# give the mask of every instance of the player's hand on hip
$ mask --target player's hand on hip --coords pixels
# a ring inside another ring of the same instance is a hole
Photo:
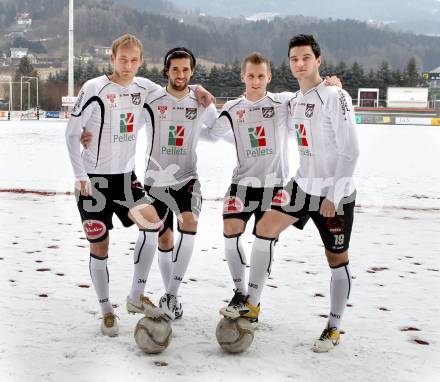
[[[325,84],[328,86],[336,86],[342,88],[342,83],[339,77],[335,76],[326,76],[325,79]]]
[[[211,103],[215,103],[215,97],[208,91],[203,87],[200,85],[198,85],[195,90],[197,101],[198,103],[203,105],[204,107],[208,107]]]
[[[334,203],[329,200],[326,197],[321,204],[320,209],[319,211],[321,215],[325,217],[330,218],[334,217],[336,214],[336,209]]]
[[[75,182],[75,188],[80,190],[80,194],[83,196],[88,196],[92,195],[92,188],[90,180],[82,180]]]
[[[93,136],[91,132],[83,131],[82,135],[81,133],[80,141],[84,148],[88,148],[92,140]]]

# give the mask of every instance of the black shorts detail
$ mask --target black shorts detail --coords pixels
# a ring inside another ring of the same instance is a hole
[[[163,221],[163,226],[159,233],[160,237],[169,227],[173,232],[174,218],[174,213],[177,217],[184,212],[191,212],[197,216],[199,216],[201,211],[202,199],[200,183],[197,179],[192,179],[189,181],[182,184],[165,187],[144,186],[148,197],[152,200],[152,205],[154,206],[159,217]]]
[[[318,230],[325,248],[332,253],[340,253],[344,252],[348,249],[351,235],[354,216],[355,197],[355,193],[342,199],[338,207],[337,214],[332,218],[323,217],[319,212],[320,206],[325,197],[316,196],[307,194],[300,188],[296,182],[292,179],[284,188],[277,193],[272,203],[271,209],[279,211],[299,219],[294,225],[300,224],[303,228],[310,217]]]
[[[269,188],[258,188],[243,186],[235,184],[231,184],[225,195],[223,209],[223,219],[227,219],[234,218],[243,220],[246,224],[253,214],[255,215],[254,232],[255,235],[255,227],[257,223],[261,218],[266,210],[270,209],[272,200],[280,188],[281,187]]]
[[[93,188],[91,196],[81,196],[79,190],[75,190],[77,204],[80,214],[86,236],[89,242],[99,242],[105,240],[108,236],[108,231],[113,228],[112,217],[115,213],[126,228],[134,224],[128,216],[130,209],[138,205],[152,203],[145,196],[144,190],[136,178],[136,174],[132,173],[107,175],[93,174],[88,174]]]

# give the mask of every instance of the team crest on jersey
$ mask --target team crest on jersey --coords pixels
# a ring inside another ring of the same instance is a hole
[[[140,93],[132,93],[131,96],[133,105],[139,105],[141,102],[141,97]]]
[[[185,111],[185,118],[189,119],[190,120],[194,120],[197,116],[197,108],[186,108]]]
[[[289,194],[286,190],[282,189],[280,189],[277,193],[272,200],[272,205],[277,206],[285,206],[289,204],[291,200],[291,198]]]
[[[160,114],[159,117],[161,119],[166,119],[166,116],[167,106],[163,105],[159,105],[161,106],[158,106],[158,110]]]
[[[243,211],[244,207],[243,203],[241,199],[235,196],[230,196],[225,199],[223,207],[223,213],[227,214],[232,213],[239,213]]]
[[[343,217],[341,216],[336,215],[335,217],[326,219],[326,223],[327,227],[331,233],[335,234],[339,234],[345,230],[345,222]]]
[[[273,118],[275,114],[274,107],[262,107],[262,112],[263,118]]]
[[[315,104],[306,104],[305,115],[307,118],[311,118],[313,115]]]
[[[239,109],[236,113],[238,120],[236,121],[240,122],[244,122],[244,120],[245,110],[241,109],[240,111]]]
[[[110,107],[114,108],[118,105],[116,105],[116,101],[115,101],[117,97],[116,94],[110,93],[112,94],[107,94],[107,96],[106,97],[109,102],[110,106]]]

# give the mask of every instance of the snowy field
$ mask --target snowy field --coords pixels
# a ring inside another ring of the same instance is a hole
[[[325,326],[329,300],[329,272],[318,233],[312,223],[301,232],[290,229],[283,233],[277,246],[271,277],[263,293],[260,324],[251,348],[241,355],[225,354],[216,343],[215,328],[219,319],[218,309],[232,296],[233,285],[224,259],[220,200],[228,186],[235,158],[234,148],[224,143],[200,143],[198,149],[200,177],[205,198],[194,255],[180,292],[184,310],[183,319],[173,323],[173,339],[168,349],[160,355],[146,355],[137,348],[133,338],[133,329],[140,316],[129,316],[125,310],[125,299],[131,284],[132,252],[137,235],[136,228],[126,229],[117,224],[112,232],[109,264],[111,296],[119,317],[120,335],[115,338],[103,337],[99,330],[99,312],[88,269],[88,248],[73,197],[62,193],[72,190],[72,173],[65,147],[63,122],[1,122],[0,129],[0,284],[0,381],[124,382],[139,381],[305,381],[359,381],[432,382],[440,379],[440,170],[440,127],[358,125],[362,156],[357,169],[358,201],[350,251],[353,289],[342,326],[344,333],[340,345],[329,354],[314,354],[309,347]],[[146,286],[151,298],[157,301],[164,291],[156,261]],[[141,131],[138,150],[137,172],[141,178],[145,140]],[[56,191],[57,195],[5,192],[12,189]],[[247,233],[244,240],[249,254],[253,235]],[[298,158],[293,150],[292,161]]]

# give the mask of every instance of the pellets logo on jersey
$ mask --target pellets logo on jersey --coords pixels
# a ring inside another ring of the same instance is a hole
[[[307,104],[306,107],[305,111],[305,115],[307,118],[311,118],[313,115],[315,104]]]
[[[141,97],[140,93],[135,93],[131,94],[131,96],[133,105],[139,105],[141,102]]]
[[[273,198],[272,201],[272,205],[277,206],[285,206],[289,204],[291,199],[291,198],[289,194],[286,190],[282,189],[281,188]]]
[[[197,116],[197,108],[186,108],[185,111],[185,118],[189,119],[190,120],[194,120]]]
[[[298,145],[304,147],[306,147],[310,145],[308,143],[306,129],[304,124],[300,123],[301,124],[295,124],[295,128],[297,136]]]
[[[158,106],[159,114],[160,112],[159,118],[162,119],[166,119],[166,116],[167,106]]]
[[[223,207],[223,213],[227,214],[232,213],[239,213],[243,211],[244,207],[243,203],[241,199],[235,196],[230,196],[225,199]]]
[[[244,121],[245,110],[238,110],[236,113],[238,119],[236,120],[239,122],[243,123]]]
[[[183,146],[184,140],[184,136],[185,130],[184,126],[177,126],[171,125],[173,126],[169,126],[168,143],[169,146]]]
[[[254,128],[248,128],[248,132],[251,146],[252,148],[261,147],[265,147],[266,145],[266,137],[264,127],[260,126],[258,126]]]
[[[262,107],[262,112],[263,118],[273,118],[275,114],[274,107]]]
[[[120,116],[120,132],[121,134],[126,133],[131,133],[133,132],[134,122],[134,114],[130,112],[126,113],[121,113]]]
[[[100,221],[96,220],[85,220],[83,223],[83,228],[88,240],[95,240],[100,238],[105,235],[106,231],[106,227],[104,223]]]

